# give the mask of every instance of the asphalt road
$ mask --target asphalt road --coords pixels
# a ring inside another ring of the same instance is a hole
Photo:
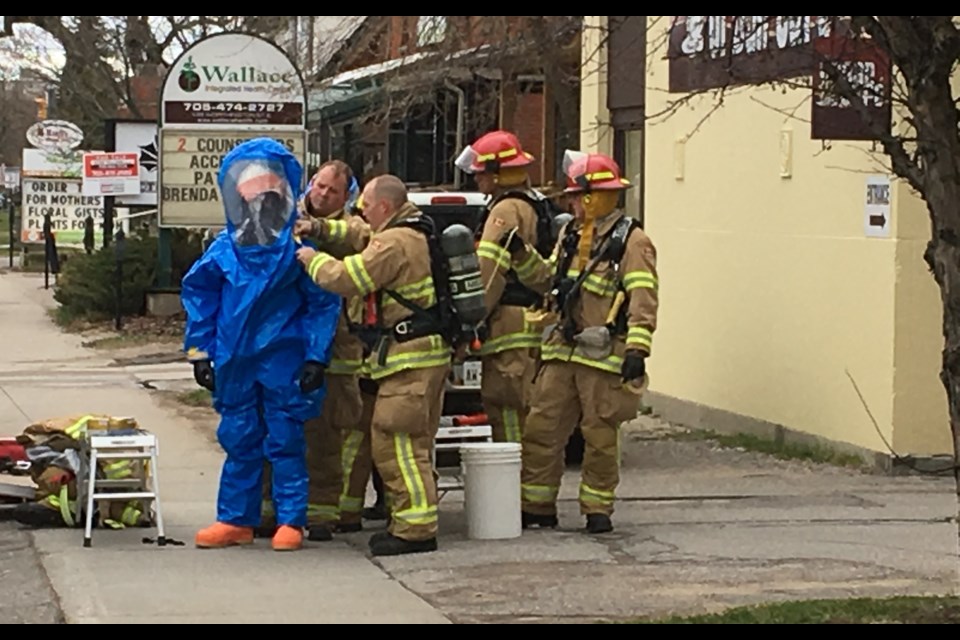
[[[22,530],[14,523],[0,522],[0,625],[11,624],[52,624],[63,623],[62,615],[55,595],[50,586],[47,576],[31,543],[30,534]]]

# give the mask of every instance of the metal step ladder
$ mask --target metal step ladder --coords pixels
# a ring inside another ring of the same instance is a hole
[[[155,513],[158,546],[166,546],[166,540],[159,492],[158,471],[159,446],[157,436],[141,430],[137,435],[118,435],[105,432],[102,436],[89,431],[83,442],[86,482],[80,484],[84,487],[82,499],[85,503],[85,530],[83,547],[92,547],[92,530],[95,502],[101,500],[135,500],[152,502]],[[140,460],[141,473],[132,478],[114,479],[97,478],[98,463],[106,460],[127,461]]]

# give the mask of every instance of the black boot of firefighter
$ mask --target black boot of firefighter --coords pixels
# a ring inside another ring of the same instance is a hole
[[[613,527],[611,519],[609,516],[601,514],[591,514],[587,516],[586,532],[592,534],[599,534],[608,533],[613,531]]]
[[[60,512],[49,507],[35,502],[17,505],[13,511],[13,517],[15,521],[22,525],[34,528],[68,528]]]
[[[377,535],[370,539],[370,550],[373,556],[394,556],[410,554],[425,553],[436,551],[438,549],[436,538],[420,541],[409,541],[398,538],[390,534],[383,536]]]
[[[556,529],[559,523],[557,515],[541,515],[522,512],[522,528],[527,529],[532,527],[543,528]]]
[[[309,524],[307,539],[313,542],[327,542],[333,540],[333,533],[329,525],[321,524]]]

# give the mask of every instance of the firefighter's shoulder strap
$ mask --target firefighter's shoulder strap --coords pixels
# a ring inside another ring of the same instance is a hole
[[[448,267],[440,246],[433,220],[424,213],[395,222],[390,228],[410,228],[424,235],[428,246],[431,275],[436,296],[436,304],[429,308],[423,308],[395,291],[387,289],[383,292],[413,313],[412,319],[417,326],[414,338],[437,333],[450,343],[456,339],[456,313],[450,289]]]
[[[625,216],[616,222],[610,233],[609,244],[606,251],[606,258],[612,265],[618,276],[619,267],[624,255],[627,243],[632,232],[640,227],[639,221],[634,218]]]
[[[583,284],[602,261],[610,262],[615,271],[619,271],[619,265],[624,255],[627,241],[633,229],[640,226],[635,219],[624,216],[614,224],[601,241],[590,261],[565,293],[561,310],[561,316],[566,323],[572,322],[572,306],[580,294]],[[579,233],[573,233],[566,236],[563,248],[563,254],[558,262],[558,270],[555,278],[558,283],[564,280],[577,250],[577,245],[579,241]]]

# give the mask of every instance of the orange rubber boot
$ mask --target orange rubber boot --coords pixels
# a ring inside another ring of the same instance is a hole
[[[295,551],[301,549],[303,545],[303,531],[301,529],[285,525],[279,527],[272,540],[272,546],[275,551]]]
[[[253,528],[235,526],[219,522],[198,532],[195,541],[196,546],[200,548],[221,548],[238,545],[247,545],[252,544],[254,539]]]

